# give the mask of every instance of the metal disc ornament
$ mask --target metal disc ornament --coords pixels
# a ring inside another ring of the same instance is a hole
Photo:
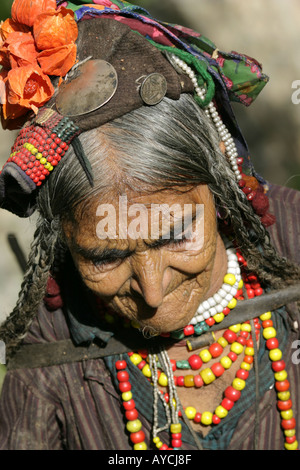
[[[167,91],[167,82],[165,78],[162,74],[154,73],[147,76],[143,82],[140,89],[140,93],[141,97],[145,104],[150,105],[155,105],[159,103],[165,96]]]
[[[86,114],[96,110],[105,105],[114,95],[118,86],[118,77],[115,68],[109,63],[103,60],[90,60],[78,66],[74,73],[74,78],[73,78],[60,86],[56,99],[56,107],[58,112],[64,116],[68,116],[72,117]]]

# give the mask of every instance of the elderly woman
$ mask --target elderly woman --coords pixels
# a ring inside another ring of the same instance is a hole
[[[17,306],[1,327],[0,338],[5,341],[9,360],[1,397],[0,443],[1,449],[116,449],[120,450],[275,449],[297,449],[299,394],[299,368],[292,353],[298,337],[299,259],[297,232],[299,225],[299,193],[268,184],[254,172],[244,140],[234,118],[229,99],[249,105],[267,81],[256,61],[240,54],[221,53],[209,40],[188,29],[155,21],[145,10],[123,1],[94,0],[94,4],[48,1],[34,13],[24,1],[14,0],[11,24],[27,25],[25,30],[9,31],[3,47],[8,55],[17,34],[33,38],[37,55],[31,69],[21,61],[3,77],[8,97],[3,102],[3,119],[10,127],[25,116],[27,120],[0,175],[1,206],[24,218],[37,211],[39,217]],[[16,101],[15,72],[27,74],[22,97]]]

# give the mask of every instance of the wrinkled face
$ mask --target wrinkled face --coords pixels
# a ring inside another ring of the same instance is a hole
[[[167,332],[184,327],[194,315],[200,302],[214,293],[221,286],[227,265],[225,248],[217,231],[216,215],[212,196],[207,186],[202,185],[189,191],[161,191],[150,194],[139,194],[130,190],[121,196],[96,201],[84,212],[80,222],[76,225],[70,222],[64,223],[64,230],[71,253],[78,270],[85,284],[111,308],[123,316],[136,321],[144,328],[156,333]]]

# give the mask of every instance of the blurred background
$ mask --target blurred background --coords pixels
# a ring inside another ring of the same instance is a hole
[[[136,0],[135,3],[147,9],[155,17],[171,23],[179,23],[194,29],[202,33],[214,42],[219,50],[228,51],[235,50],[253,57],[263,64],[263,70],[270,77],[270,81],[256,101],[248,109],[238,103],[233,106],[248,144],[256,170],[268,181],[300,190],[300,135],[298,131],[300,122],[300,105],[292,103],[292,94],[297,91],[291,87],[299,79],[298,87],[300,99],[300,53],[299,42],[300,20],[300,0],[250,0],[163,0]],[[6,211],[0,209],[0,321],[9,313],[15,304],[22,280],[21,271],[7,243],[7,234],[15,233],[25,254],[28,252],[34,228],[35,218],[24,220],[12,215]],[[0,130],[0,166],[4,164],[9,155],[10,149],[15,136],[13,132]],[[0,20],[9,17],[12,0],[0,0]]]

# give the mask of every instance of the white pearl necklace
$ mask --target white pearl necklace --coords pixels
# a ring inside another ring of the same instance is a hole
[[[238,290],[238,285],[241,280],[241,272],[237,257],[233,248],[226,249],[228,265],[227,263],[227,274],[231,274],[235,276],[235,281],[233,285],[225,281],[221,287],[218,292],[208,299],[202,302],[199,306],[195,315],[189,323],[189,324],[194,325],[204,321],[211,317],[213,317],[217,314],[222,312],[228,305],[232,300],[236,294]]]
[[[231,168],[234,173],[237,182],[242,179],[237,163],[238,154],[234,140],[219,116],[216,108],[212,102],[210,102],[205,110],[206,115],[212,120],[219,135],[220,139],[224,143],[225,147],[226,154],[228,158]],[[200,97],[203,101],[205,97],[205,88],[201,88],[199,87],[197,78],[194,72],[185,62],[175,55],[173,54],[171,57],[175,64],[187,75],[188,75],[194,85],[196,94]]]

